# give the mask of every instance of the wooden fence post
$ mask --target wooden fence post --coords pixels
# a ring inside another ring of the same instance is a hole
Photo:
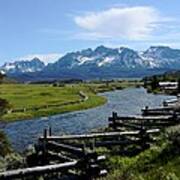
[[[44,129],[44,132],[43,137],[44,135],[43,142],[43,153],[42,151],[43,155],[43,164],[46,164],[46,159],[47,151],[46,147],[47,141],[47,129]]]
[[[49,127],[49,136],[52,136],[52,129],[53,128]]]
[[[143,115],[147,115],[147,114],[149,107],[147,106],[145,106],[145,110]]]
[[[116,128],[116,121],[118,117],[117,112],[112,112],[112,126],[115,131]]]

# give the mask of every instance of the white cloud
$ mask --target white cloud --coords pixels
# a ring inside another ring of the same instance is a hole
[[[51,63],[56,61],[61,57],[64,55],[57,53],[51,53],[49,54],[31,54],[16,58],[16,60],[31,60],[36,57],[37,58],[38,58],[44,62],[46,64]]]
[[[82,28],[82,32],[76,36],[83,38],[84,39],[88,38],[97,39],[115,39],[120,38],[130,40],[144,40],[152,35],[152,34],[160,24],[164,22],[169,19],[161,17],[159,12],[154,8],[152,7],[139,6],[135,7],[117,7],[106,10],[105,11],[97,12],[86,13],[86,14],[74,17],[74,20],[77,25],[81,28]]]

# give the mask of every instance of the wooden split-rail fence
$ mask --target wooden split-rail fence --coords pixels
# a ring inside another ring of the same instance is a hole
[[[164,112],[162,114],[158,111],[154,111],[154,109],[150,109],[150,111],[146,109],[145,112],[143,109],[143,115],[133,116],[117,116],[119,115],[115,112],[113,112],[112,117],[109,118],[109,127],[110,127],[115,130],[121,130],[124,128],[139,129],[145,129],[158,128],[162,128],[178,124],[179,122],[180,124],[180,116],[176,113],[167,113],[167,115],[162,115]],[[159,114],[156,116],[152,115],[154,114]]]
[[[147,106],[141,110],[142,114],[141,115],[129,116],[119,116],[117,112],[113,112],[111,117],[109,117],[109,127],[110,127],[115,130],[121,130],[125,128],[134,129],[139,129],[139,130],[143,129],[160,128],[160,129],[163,128],[170,126],[176,125],[180,123],[180,104],[177,98],[172,100],[164,101],[162,106],[154,108],[150,108]]]
[[[38,144],[35,145],[36,153],[34,158],[32,161],[32,157],[27,158],[27,163],[34,167],[8,171],[0,173],[0,179],[11,179],[20,178],[28,176],[34,177],[35,176],[44,175],[50,173],[57,173],[68,174],[70,170],[76,172],[80,172],[81,176],[87,179],[91,179],[98,176],[103,176],[107,174],[107,171],[102,162],[106,159],[106,155],[98,155],[94,148],[103,147],[122,146],[126,146],[136,144],[143,147],[154,140],[149,138],[149,134],[150,135],[159,133],[159,129],[143,130],[127,131],[121,132],[117,131],[109,132],[100,132],[87,134],[71,135],[66,135],[58,136],[52,135],[52,131],[50,127],[49,130],[45,129],[43,136],[39,137]]]
[[[108,174],[103,162],[106,158],[104,154],[99,155],[96,151],[96,148],[103,147],[110,148],[110,149],[114,146],[125,147],[135,145],[141,147],[142,150],[148,148],[156,139],[157,134],[159,133],[161,128],[171,126],[180,123],[179,112],[177,109],[171,106],[161,106],[163,107],[153,108],[146,107],[142,110],[142,114],[137,116],[119,116],[117,112],[113,112],[111,117],[109,117],[109,130],[104,132],[99,132],[86,134],[64,135],[59,136],[55,135],[52,135],[52,131],[50,127],[49,130],[45,129],[43,136],[39,137],[38,142],[35,146],[35,153],[31,156],[27,157],[27,161],[30,167],[21,169],[8,171],[0,173],[0,179],[11,179],[20,178],[28,176],[32,177],[54,173],[61,176],[64,174],[75,174],[82,177],[86,179],[91,179],[98,176],[102,176]]]

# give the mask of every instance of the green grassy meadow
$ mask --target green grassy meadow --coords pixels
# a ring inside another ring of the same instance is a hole
[[[53,86],[49,84],[43,84],[38,85],[30,84],[0,84],[0,98],[6,99],[10,104],[11,108],[11,112],[4,114],[1,120],[6,122],[18,120],[28,119],[53,115],[61,113],[69,112],[73,111],[86,109],[105,104],[107,100],[103,97],[96,94],[100,92],[111,91],[117,89],[121,89],[129,87],[135,87],[139,82],[131,82],[125,81],[123,82],[110,82],[112,83],[95,82],[75,84],[66,84],[62,86]],[[79,92],[82,92],[88,97],[85,101]]]

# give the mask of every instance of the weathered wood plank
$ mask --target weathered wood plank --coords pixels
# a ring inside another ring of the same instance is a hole
[[[147,105],[144,109],[143,107],[143,110],[147,110],[160,111],[171,111],[175,109],[172,107],[165,107],[161,106],[159,107],[149,108]]]
[[[73,162],[69,162],[53,165],[39,166],[35,167],[20,169],[16,170],[12,170],[0,173],[0,179],[6,179],[21,178],[25,176],[31,175],[44,174],[52,172],[62,171],[60,170],[75,168],[78,162],[76,161],[71,161]]]
[[[141,110],[143,115],[144,116],[148,116],[146,115],[151,116],[158,116],[162,115],[160,116],[164,115],[167,116],[169,115],[174,116],[174,114],[179,115],[180,113],[180,109],[177,108],[179,107],[169,107],[161,108],[163,107],[157,108],[150,108],[146,107]]]
[[[118,128],[126,127],[128,128],[139,129],[139,130],[143,128],[148,128],[146,127],[150,128],[150,127],[152,128],[157,127],[162,128],[160,127],[165,127],[173,125],[177,124],[176,123],[172,121],[170,122],[171,121],[163,122],[154,122],[146,121],[142,123],[140,122],[116,122],[112,124],[109,124],[110,126]]]
[[[107,147],[117,145],[126,145],[135,144],[136,142],[137,141],[129,140],[115,140],[109,141],[111,140],[107,141],[101,141],[95,142],[95,147]]]
[[[63,161],[64,162],[70,162],[75,160],[67,156],[63,155],[59,153],[55,153],[51,151],[48,151],[47,153],[47,157],[50,158],[51,162],[53,160]]]
[[[119,132],[117,131],[113,132],[97,133],[84,134],[76,135],[70,135],[54,136],[47,136],[47,141],[65,140],[82,139],[87,139],[100,138],[111,137],[128,136],[134,136],[139,134],[140,132],[140,130],[135,130],[137,131],[131,131]],[[150,129],[152,130],[148,130],[145,132],[149,134],[153,133],[157,133],[161,130],[157,129]],[[39,138],[40,141],[44,139],[43,135],[42,137]]]
[[[66,151],[66,152],[74,154],[81,157],[82,156],[83,158],[84,154],[84,150],[81,148],[74,147],[69,145],[55,142],[48,142],[46,145],[47,149],[53,151],[58,152],[62,151]]]
[[[151,111],[147,110],[142,110],[142,115],[145,116],[170,116],[174,115],[174,111],[157,111],[149,110]]]
[[[158,127],[158,128],[171,126],[177,124],[174,122],[154,122],[156,123],[152,122],[144,122],[143,126],[145,127],[149,127],[153,128]]]
[[[178,102],[179,104],[179,99],[176,98],[176,99],[165,100],[163,103],[163,106],[166,107],[173,106],[177,104]]]
[[[138,130],[142,129],[142,126],[139,124],[137,125],[133,123],[119,122],[115,122],[113,123],[109,123],[109,127],[115,128],[119,127],[123,127],[132,128]]]
[[[137,115],[133,116],[118,116],[117,119],[113,120],[114,119],[110,118],[109,121],[116,121],[114,122],[121,121],[138,121],[136,120],[141,121],[159,121],[157,120],[162,121],[169,121],[174,119],[174,117],[172,115],[168,116],[146,116]]]

